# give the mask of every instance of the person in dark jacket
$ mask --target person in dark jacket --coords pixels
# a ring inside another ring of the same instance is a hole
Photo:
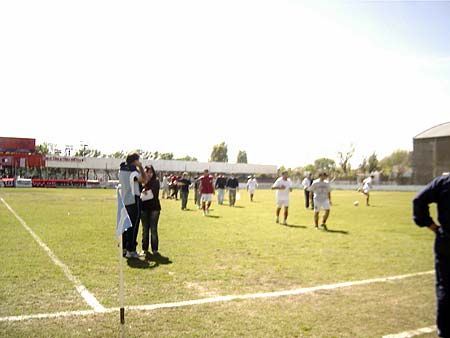
[[[183,210],[187,210],[187,205],[189,193],[189,189],[191,185],[191,181],[188,177],[188,173],[184,172],[181,179],[179,179],[177,183],[180,188],[181,202],[181,209]]]
[[[436,320],[439,337],[450,337],[450,175],[447,174],[436,178],[423,189],[413,200],[413,218],[415,223],[421,227],[426,227],[435,233],[434,254],[435,260],[436,282],[435,282],[437,302],[437,318]],[[438,220],[438,224],[434,221],[430,215],[429,206],[432,202],[437,204]]]
[[[237,178],[235,177],[233,173],[231,173],[231,176],[227,179],[226,186],[229,192],[229,205],[231,206],[235,206],[236,199],[236,195],[239,190],[239,182]]]
[[[142,202],[142,213],[141,217],[143,230],[142,237],[142,247],[144,254],[148,254],[149,244],[149,231],[151,238],[151,248],[153,255],[158,255],[159,253],[158,225],[161,208],[159,197],[160,184],[153,166],[149,165],[144,168],[148,178],[148,182],[144,185],[143,194],[150,193],[150,190],[153,197]]]

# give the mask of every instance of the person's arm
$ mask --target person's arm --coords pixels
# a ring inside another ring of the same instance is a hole
[[[429,205],[437,200],[435,196],[437,187],[434,180],[413,199],[413,219],[416,224],[421,227],[428,227],[431,231],[436,232],[439,227],[434,221],[430,215]]]
[[[140,174],[140,176],[138,178],[138,182],[144,185],[148,182],[148,177],[143,167],[141,162],[139,161],[137,161],[136,165]]]

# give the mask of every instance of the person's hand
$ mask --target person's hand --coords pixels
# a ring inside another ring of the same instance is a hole
[[[428,227],[429,230],[435,232],[433,233],[437,233],[437,232],[439,228],[439,226],[433,223],[429,226]]]

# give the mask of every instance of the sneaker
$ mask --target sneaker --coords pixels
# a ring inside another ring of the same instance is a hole
[[[321,225],[322,229],[325,231],[327,231],[328,230],[326,224],[324,223],[322,224]]]
[[[159,256],[160,255],[158,251],[154,251],[151,253],[155,256]]]
[[[279,223],[279,218],[277,216],[275,219],[275,223]]]
[[[317,225],[313,227],[315,228],[313,229],[318,230],[319,229]]]
[[[285,219],[282,223],[282,225],[286,225],[284,226],[288,225]]]
[[[204,210],[203,212],[203,216],[206,216],[206,212]]]
[[[206,209],[206,214],[209,215],[210,211],[209,212],[209,208]]]
[[[127,251],[126,258],[138,258],[143,257],[140,254],[135,251],[131,252]]]

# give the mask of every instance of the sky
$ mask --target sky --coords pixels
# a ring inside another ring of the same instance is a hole
[[[375,152],[380,160],[397,149],[412,150],[414,136],[435,125],[450,121],[450,2],[416,1],[246,1],[101,1],[97,0],[59,1],[0,1],[0,136],[36,138],[36,143],[54,143],[63,150],[67,144],[79,149],[82,143],[106,153],[136,149],[173,153],[175,157],[192,156],[203,162],[208,162],[214,144],[227,143],[229,163],[235,163],[239,150],[246,151],[249,163],[295,167],[307,165],[324,156],[338,161],[337,154],[355,148],[351,167],[355,167]]]

